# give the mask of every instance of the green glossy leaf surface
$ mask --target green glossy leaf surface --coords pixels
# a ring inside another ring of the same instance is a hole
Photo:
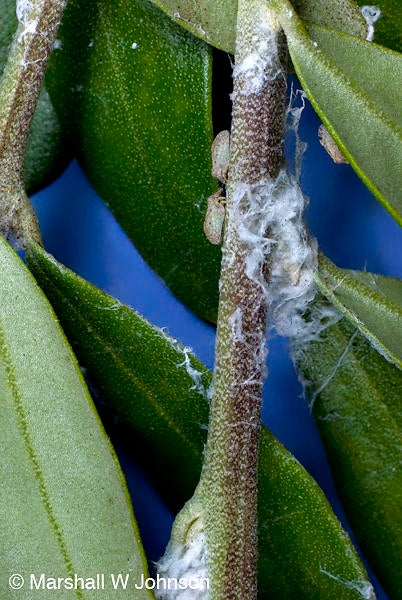
[[[165,12],[176,22],[210,44],[230,53],[235,54],[237,14],[237,0],[203,0],[196,2],[192,0],[152,0],[159,8]],[[364,22],[355,2],[348,0],[295,0],[294,6],[304,20],[318,24],[325,25],[362,37],[366,37],[366,30]]]
[[[209,387],[212,375],[191,353],[132,311],[63,267],[41,249],[33,247],[27,255],[30,267],[51,300],[75,349],[91,380],[99,391],[104,402],[111,406],[120,419],[131,427],[141,440],[141,454],[153,457],[150,474],[163,485],[161,490],[177,510],[192,494],[200,473],[208,414],[208,402],[201,392]],[[351,598],[361,599],[364,591],[369,599],[370,585],[353,549],[318,486],[288,451],[264,428],[262,434],[259,470],[260,487],[259,500],[260,597],[320,599]]]
[[[16,8],[16,4],[15,0],[3,0],[0,11],[1,18],[0,21],[0,73],[2,70],[7,58],[8,50],[13,35],[17,27]]]
[[[386,277],[365,272],[351,271],[338,268],[322,254],[319,259],[319,270],[317,278],[317,283],[322,293],[366,336],[378,351],[402,369],[402,280]]]
[[[48,75],[49,88],[53,99],[65,123],[70,123],[71,135],[84,170],[97,191],[109,206],[144,258],[165,281],[172,291],[202,317],[213,321],[216,317],[218,280],[221,252],[207,241],[203,232],[203,222],[208,196],[219,187],[211,176],[211,146],[213,139],[211,111],[211,56],[209,47],[174,23],[157,8],[145,0],[106,2],[75,0],[68,4],[59,35],[63,49],[54,52]]]
[[[316,422],[323,440],[339,494],[348,519],[353,528],[359,543],[372,568],[392,598],[399,598],[402,585],[400,565],[402,557],[402,473],[400,468],[402,451],[401,438],[402,416],[402,371],[387,361],[373,349],[369,342],[346,319],[342,320],[322,333],[322,339],[297,349],[297,361],[307,388]]]
[[[0,238],[0,409],[1,418],[0,439],[1,458],[0,471],[0,527],[1,533],[0,564],[1,598],[33,598],[30,588],[30,573],[38,577],[43,573],[52,577],[74,577],[75,573],[85,578],[96,577],[96,573],[105,573],[105,590],[75,592],[62,587],[60,592],[45,587],[36,593],[42,598],[81,598],[106,599],[127,597],[123,590],[112,590],[110,574],[122,572],[136,579],[147,569],[128,495],[117,460],[98,418],[77,363],[49,304],[26,267],[4,240]],[[26,586],[19,591],[6,592],[8,579],[15,572],[26,578]],[[151,594],[144,590],[136,598],[152,598]]]
[[[375,29],[374,40],[377,44],[383,45],[397,52],[402,52],[402,14],[400,0],[380,0],[374,3],[381,11],[381,18],[374,24]],[[363,0],[358,0],[358,3],[361,7],[368,4]]]
[[[310,101],[330,133],[361,179],[398,222],[402,224],[402,200],[400,192],[402,188],[402,155],[401,100],[402,56],[372,43],[341,32],[316,26],[310,28],[310,36],[294,12],[289,11],[287,2],[281,0],[279,17],[286,34],[291,57],[297,74]]]
[[[41,91],[31,128],[25,161],[25,178],[27,191],[34,190],[48,183],[64,169],[70,158],[71,154],[65,143],[65,139],[61,124],[44,86]],[[17,27],[16,8],[16,0],[2,0],[0,7],[0,75],[7,58],[8,51],[12,38]]]

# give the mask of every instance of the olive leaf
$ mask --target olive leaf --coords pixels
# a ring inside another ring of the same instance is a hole
[[[14,572],[26,578],[27,587],[32,573],[38,578],[41,574],[74,579],[74,573],[89,578],[99,573],[130,573],[131,578],[139,580],[147,567],[124,480],[115,455],[95,410],[77,363],[49,304],[26,267],[4,240],[0,238],[0,408],[1,415],[0,442],[1,455],[0,520],[1,537],[0,574],[4,586]],[[97,589],[96,598],[126,597],[123,588],[114,590],[108,575],[104,590]],[[40,593],[41,598],[54,597],[54,589],[44,587]],[[150,591],[142,590],[136,598],[152,598]],[[81,590],[79,598],[94,597]]]
[[[402,584],[400,566],[402,555],[402,474],[400,467],[402,449],[401,444],[402,410],[402,371],[379,354],[365,337],[347,319],[343,319],[323,332],[320,340],[294,346],[294,351],[301,378],[305,383],[315,420],[324,444],[339,495],[346,514],[360,545],[372,568],[391,597],[398,598]],[[378,280],[381,286],[382,278]]]
[[[375,2],[375,6],[379,8],[381,12],[381,16],[376,22],[374,26],[374,41],[395,51],[402,52],[402,13],[400,9],[400,4],[399,0],[380,0]],[[368,4],[363,0],[356,0],[360,6],[365,6]]]
[[[338,268],[324,256],[320,254],[319,261],[319,270],[316,279],[319,289],[370,341],[378,351],[402,369],[402,280],[378,275],[366,272],[351,271]]]
[[[31,127],[25,159],[25,184],[28,191],[35,190],[47,184],[62,172],[71,158],[71,151],[66,143],[64,131],[44,85],[41,91]],[[17,28],[16,5],[15,0],[3,0],[0,7],[0,76],[6,61],[8,52],[14,34]]]
[[[278,17],[285,31],[289,50],[295,70],[311,103],[341,150],[364,183],[382,203],[398,223],[402,224],[402,201],[400,193],[402,186],[402,158],[401,94],[399,82],[402,77],[402,55],[342,32],[317,26],[309,26],[309,34],[287,0],[277,0]]]
[[[330,29],[309,24],[308,30],[312,38],[324,49],[326,54],[338,65],[342,68],[343,72],[351,81],[355,81],[363,93],[376,104],[379,109],[386,115],[400,128],[402,127],[402,113],[401,109],[402,93],[400,88],[393,79],[402,74],[402,55],[363,40],[356,40],[347,35],[340,39],[337,33]],[[386,85],[391,82],[386,94],[379,84],[380,80]]]
[[[195,3],[188,0],[152,0],[152,2],[168,15],[172,19],[181,26],[210,44],[234,55],[235,48],[237,13],[237,0],[218,1],[214,0],[205,0]]]
[[[30,268],[50,299],[91,381],[106,404],[113,409],[119,420],[129,425],[140,444],[139,458],[146,456],[148,473],[159,486],[160,491],[175,509],[181,506],[192,494],[200,473],[208,419],[208,394],[212,374],[191,352],[130,309],[99,290],[64,267],[38,246],[29,248],[27,257]],[[361,598],[363,589],[368,597],[372,597],[372,588],[350,542],[318,486],[302,467],[267,429],[263,427],[259,463],[259,584],[261,597],[300,598],[311,599],[312,595],[322,598]]]
[[[175,22],[210,44],[231,54],[235,54],[237,16],[237,0],[203,0],[196,2],[189,0],[151,0]],[[303,20],[314,23],[328,26],[365,38],[367,30],[361,14],[355,2],[348,0],[295,0],[294,5]]]
[[[13,35],[17,28],[16,5],[15,0],[4,0],[1,7],[0,32],[0,72],[2,71],[7,58],[9,48]]]
[[[179,27],[148,1],[136,0],[97,3],[80,0],[67,5],[59,32],[62,50],[54,50],[47,75],[47,83],[52,99],[64,124],[68,126],[81,166],[98,193],[108,205],[143,257],[157,272],[177,296],[184,301],[199,315],[211,321],[216,320],[219,270],[221,251],[208,242],[203,232],[203,223],[208,197],[219,187],[211,176],[211,146],[213,139],[211,104],[211,52],[207,45]]]

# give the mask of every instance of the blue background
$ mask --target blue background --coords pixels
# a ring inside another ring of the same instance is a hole
[[[146,265],[113,217],[86,180],[77,163],[73,162],[56,182],[34,196],[33,201],[39,217],[46,248],[59,260],[85,278],[132,307],[192,349],[209,368],[213,367],[214,340],[215,332],[213,327],[201,321],[172,296],[164,284]],[[339,266],[367,270],[402,278],[400,229],[366,189],[348,165],[334,165],[317,140],[318,119],[308,105],[302,115],[299,134],[309,145],[304,157],[301,183],[303,191],[310,199],[307,220],[323,251]],[[292,452],[320,484],[343,523],[348,527],[336,495],[323,449],[288,355],[286,339],[271,337],[269,347],[269,377],[265,387],[263,420],[284,445]],[[173,517],[157,496],[118,439],[113,439],[127,478],[147,555],[150,560],[158,560],[168,540]],[[376,583],[377,598],[387,598]]]

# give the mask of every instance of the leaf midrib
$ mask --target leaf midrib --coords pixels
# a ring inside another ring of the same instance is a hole
[[[34,446],[32,435],[29,426],[28,413],[25,406],[23,395],[17,380],[11,351],[7,344],[2,319],[0,314],[0,360],[2,360],[7,378],[7,384],[11,392],[18,424],[19,428],[33,473],[38,486],[39,495],[48,518],[67,571],[70,576],[74,576],[75,571],[72,558],[69,552],[68,547],[51,501],[51,497],[46,484],[46,479],[40,465],[40,461]],[[85,597],[80,589],[75,589],[75,594],[77,598],[84,599]]]
[[[153,409],[166,424],[168,428],[176,434],[182,442],[192,453],[195,459],[200,460],[201,456],[198,446],[191,441],[188,437],[183,434],[181,430],[172,419],[169,418],[165,411],[160,407],[159,402],[155,401],[151,388],[139,379],[129,368],[113,348],[110,347],[95,330],[90,322],[86,320],[71,301],[57,289],[53,281],[49,279],[43,269],[39,266],[43,276],[47,279],[48,284],[52,287],[54,294],[59,297],[62,301],[68,305],[72,313],[83,326],[87,329],[89,325],[92,327],[91,335],[106,354],[112,358],[116,366],[122,369],[132,383],[143,391]],[[122,305],[121,308],[127,308]]]

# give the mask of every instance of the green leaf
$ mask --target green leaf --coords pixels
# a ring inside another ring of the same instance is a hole
[[[311,36],[325,51],[328,56],[339,66],[350,81],[355,81],[363,93],[374,102],[382,112],[386,115],[400,128],[402,127],[402,113],[401,109],[402,93],[399,85],[397,85],[398,78],[402,73],[402,55],[378,46],[374,43],[350,37],[352,36],[339,34],[329,29],[312,25],[307,28]],[[383,85],[387,86],[387,93],[384,93]]]
[[[202,0],[196,3],[190,0],[151,0],[175,22],[210,44],[232,54],[235,52],[237,17],[237,0]],[[366,37],[366,28],[362,16],[355,3],[348,0],[295,0],[294,5],[302,18],[313,23],[325,25],[362,37]]]
[[[152,2],[168,15],[172,19],[181,26],[215,47],[219,48],[228,52],[234,55],[235,49],[236,30],[237,16],[237,0],[228,0],[224,1],[210,0],[204,0],[196,3],[189,0],[152,0]]]
[[[259,468],[259,598],[304,599],[319,598],[325,600],[355,598],[367,598],[374,600],[374,593],[367,577],[357,563],[355,552],[346,533],[342,530],[321,490],[300,464],[278,441],[267,429],[263,428],[260,441]]]
[[[13,35],[17,28],[16,8],[16,4],[15,0],[3,0],[0,11],[1,16],[0,23],[0,73],[1,73],[7,58],[9,46]]]
[[[402,56],[372,43],[344,33],[316,26],[310,27],[310,36],[286,0],[279,0],[278,16],[286,33],[289,50],[296,72],[310,101],[330,133],[359,176],[395,219],[402,225],[402,200],[400,192],[402,185],[402,161],[401,94],[399,82],[402,78]]]
[[[353,325],[343,319],[322,333],[321,340],[296,348],[297,363],[307,387],[317,425],[324,443],[335,481],[344,509],[362,550],[391,598],[399,598],[402,585],[400,565],[402,557],[402,472],[400,468],[401,457],[402,397],[402,371],[379,355]]]
[[[150,474],[158,481],[163,480],[162,492],[174,508],[180,507],[192,494],[200,473],[208,415],[207,391],[211,381],[211,374],[189,351],[128,308],[75,275],[38,247],[32,247],[28,253],[29,265],[50,299],[91,380],[105,403],[112,408],[118,417],[132,428],[141,443],[140,455],[151,456]],[[350,542],[315,482],[267,429],[263,428],[259,466],[259,553],[260,557],[259,576],[261,598],[306,599],[361,598],[364,590],[367,598],[372,598],[370,585]]]
[[[58,176],[67,165],[71,157],[71,153],[65,142],[65,137],[59,120],[45,87],[41,91],[31,128],[25,160],[25,181],[27,190],[32,191],[47,184],[53,179]],[[8,52],[14,34],[17,28],[16,7],[16,0],[3,0],[0,9],[0,76],[6,61]]]
[[[45,86],[43,86],[39,96],[38,102],[31,126],[25,158],[25,187],[31,193],[47,185],[61,174],[71,160],[71,152],[66,142],[66,137]]]
[[[18,573],[25,577],[28,590],[31,572],[38,578],[43,573],[53,577],[96,577],[96,573],[105,573],[105,590],[96,590],[96,598],[125,597],[124,590],[113,590],[109,573],[130,573],[131,578],[139,578],[147,569],[129,498],[119,465],[94,408],[77,363],[49,304],[26,267],[4,240],[0,238],[0,405],[1,420],[0,439],[1,460],[0,515],[1,544],[0,555],[0,573],[3,589],[11,574]],[[54,590],[43,587],[40,598],[54,598]],[[95,597],[92,593],[82,591],[72,595],[82,598]],[[135,598],[152,598],[151,594],[144,591]],[[71,592],[61,592],[60,597],[71,597]],[[29,591],[23,591],[23,598],[31,597]]]
[[[319,271],[316,280],[320,290],[370,341],[378,351],[402,369],[402,280],[386,277],[365,272],[351,271],[338,268],[321,254],[319,260]]]
[[[375,28],[374,41],[378,44],[385,46],[397,52],[402,52],[402,13],[400,9],[400,0],[380,0],[374,4],[379,7],[381,11],[381,17],[375,24]],[[357,0],[358,3],[361,7],[368,4],[363,0]]]
[[[30,268],[41,283],[43,276],[52,290],[48,290],[51,299],[65,295],[67,312],[73,311],[80,324],[76,331],[68,328],[69,339],[73,346],[81,352],[80,362],[91,376],[96,371],[94,382],[99,396],[108,398],[107,403],[121,420],[137,423],[141,430],[140,438],[132,440],[141,460],[154,462],[155,470],[150,474],[158,489],[162,488],[176,510],[182,506],[174,503],[175,499],[190,496],[197,482],[202,463],[202,451],[208,419],[208,400],[198,392],[209,389],[210,373],[202,363],[191,355],[171,337],[152,325],[132,310],[82,280],[37,248],[27,254]],[[80,312],[69,292],[77,294],[83,304]],[[58,279],[61,286],[59,292],[53,287]],[[174,475],[170,470],[175,464]],[[171,483],[172,475],[175,483]]]
[[[80,0],[68,4],[59,34],[63,49],[54,52],[47,79],[52,98],[64,122],[69,124],[72,140],[76,147],[81,165],[97,191],[109,206],[144,258],[157,272],[177,296],[185,301],[200,316],[213,321],[216,317],[221,251],[207,241],[203,232],[203,222],[208,196],[219,187],[211,178],[211,146],[213,138],[211,110],[211,54],[208,46],[173,23],[152,4],[141,0],[106,2],[89,2]]]
[[[307,25],[312,24],[319,25],[344,32],[365,39],[367,34],[367,26],[359,8],[354,0],[295,0],[291,3],[300,17]]]

